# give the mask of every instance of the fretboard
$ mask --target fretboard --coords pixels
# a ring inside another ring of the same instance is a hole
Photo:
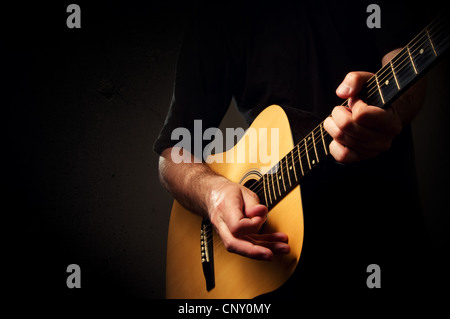
[[[441,16],[436,19],[422,31],[410,42],[389,62],[380,69],[373,77],[369,79],[362,93],[362,97],[368,104],[380,107],[384,107],[393,101],[425,73],[450,46],[450,37],[448,13]]]
[[[450,32],[448,12],[437,18],[423,30],[410,42],[389,62],[368,80],[360,95],[368,104],[380,107],[385,107],[391,103],[425,73],[442,55],[450,45]],[[255,183],[250,188],[258,194],[261,203],[271,209],[293,189],[297,186],[302,178],[329,155],[328,147],[333,138],[325,131],[322,122],[305,137],[284,157]],[[348,100],[341,105],[347,106]]]

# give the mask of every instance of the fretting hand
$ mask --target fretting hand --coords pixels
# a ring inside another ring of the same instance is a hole
[[[344,80],[336,90],[336,94],[343,99],[349,99],[348,107],[342,106],[337,106],[332,110],[332,115],[325,120],[324,127],[333,139],[329,146],[331,155],[339,162],[346,163],[350,163],[374,157],[384,151],[388,150],[394,138],[402,130],[402,120],[393,107],[384,109],[366,104],[357,96],[367,81],[374,74],[367,72],[352,72],[347,74]]]

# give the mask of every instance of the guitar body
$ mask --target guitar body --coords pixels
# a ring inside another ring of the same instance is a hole
[[[166,285],[166,298],[189,299],[223,298],[227,299],[240,298],[252,298],[279,288],[292,274],[299,260],[303,241],[303,217],[300,190],[298,184],[283,200],[270,210],[267,221],[263,227],[262,232],[282,231],[288,235],[291,252],[286,255],[276,255],[271,262],[253,260],[245,257],[230,253],[226,250],[217,233],[213,232],[213,246],[215,287],[208,291],[206,287],[205,278],[202,267],[202,255],[200,239],[203,218],[185,209],[178,201],[174,202],[170,219],[167,248]],[[214,171],[237,183],[245,184],[252,180],[257,180],[263,174],[270,169],[270,164],[260,161],[258,146],[271,150],[271,128],[278,128],[278,158],[271,160],[276,163],[292,149],[294,145],[288,119],[280,106],[272,105],[264,110],[255,120],[250,127],[258,136],[258,145],[249,142],[248,130],[238,143],[231,149],[224,153],[224,163],[216,163],[208,164]],[[247,150],[246,159],[242,164],[237,159],[238,151],[243,149]],[[267,135],[259,132],[267,131]]]

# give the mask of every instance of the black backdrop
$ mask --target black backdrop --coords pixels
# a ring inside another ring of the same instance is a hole
[[[5,274],[11,293],[26,297],[125,296],[145,298],[164,298],[165,241],[172,198],[159,185],[157,170],[157,157],[152,150],[152,144],[161,127],[171,99],[177,53],[184,25],[195,4],[178,1],[143,2],[139,4],[128,3],[76,1],[81,8],[81,29],[68,29],[66,24],[68,1],[2,5],[2,113],[6,115],[6,126],[4,159],[5,197],[3,231],[5,254],[1,261],[7,269]],[[425,109],[414,122],[414,130],[421,198],[427,225],[442,255],[447,254],[448,216],[444,204],[448,191],[447,140],[448,100],[449,96],[447,75],[449,66],[448,57],[429,75],[429,91]],[[81,289],[68,289],[66,285],[66,267],[74,263],[81,267]]]
[[[157,174],[157,157],[151,149],[163,122],[171,97],[177,52],[186,18],[192,5],[179,2],[143,2],[139,4],[83,1],[77,2],[81,9],[81,29],[68,29],[66,24],[68,0],[50,3],[16,4],[2,8],[4,42],[3,75],[5,99],[2,108],[7,120],[7,151],[4,155],[7,180],[6,198],[11,203],[4,216],[13,220],[3,225],[7,229],[6,244],[12,257],[4,258],[13,289],[19,293],[60,295],[69,294],[94,296],[123,295],[157,298],[164,298],[165,239],[172,198],[159,185]],[[80,265],[82,277],[82,290],[69,290],[66,286],[66,267],[72,263]]]

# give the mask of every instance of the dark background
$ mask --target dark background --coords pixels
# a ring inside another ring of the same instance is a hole
[[[171,99],[177,54],[183,30],[196,3],[176,1],[149,1],[139,4],[128,2],[98,2],[76,1],[81,8],[81,29],[67,29],[66,24],[68,1],[7,5],[2,7],[2,109],[6,119],[5,150],[3,157],[5,174],[4,245],[7,253],[2,262],[7,268],[5,274],[13,293],[23,296],[43,297],[54,296],[126,296],[144,298],[164,298],[166,237],[172,198],[159,184],[157,168],[158,156],[152,151],[152,145],[161,128]],[[448,210],[445,205],[449,190],[449,171],[447,158],[449,107],[449,55],[428,75],[428,91],[426,105],[413,124],[418,177],[425,223],[441,255],[448,254]],[[81,289],[68,289],[66,285],[66,267],[74,263],[81,267]],[[245,126],[242,120],[232,107],[222,126]]]

